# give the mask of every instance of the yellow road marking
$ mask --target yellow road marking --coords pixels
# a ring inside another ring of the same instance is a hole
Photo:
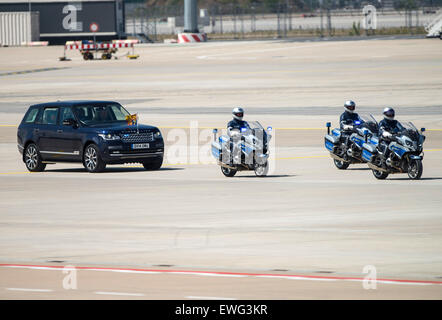
[[[274,130],[322,130],[326,130],[325,126],[324,128],[313,128],[315,127],[307,128],[300,128],[292,127],[294,128],[288,127],[275,127]],[[191,129],[191,127],[185,126],[160,126],[157,128],[164,129]],[[199,126],[193,128],[197,129],[213,129],[217,127],[214,127]],[[18,127],[18,125],[2,124],[0,124],[0,127]],[[442,129],[426,129],[426,131],[442,131]],[[221,128],[216,128],[219,129],[223,129]]]

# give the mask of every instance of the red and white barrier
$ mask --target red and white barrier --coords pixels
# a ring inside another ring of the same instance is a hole
[[[108,43],[88,44],[79,44],[76,43],[72,44],[66,44],[65,47],[66,49],[75,50],[79,50],[77,49],[84,50],[107,49],[114,48],[124,48],[133,47],[135,43]]]
[[[127,40],[112,40],[112,43],[119,43],[117,44],[123,43],[134,44],[138,44],[139,42],[139,40],[137,39],[129,39]]]
[[[178,36],[178,43],[189,43],[202,42],[206,42],[207,40],[207,35],[204,33],[179,33]]]
[[[21,45],[24,46],[48,46],[48,41],[34,41],[30,42],[22,42]]]

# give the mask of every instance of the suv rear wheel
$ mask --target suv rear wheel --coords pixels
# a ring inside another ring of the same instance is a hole
[[[30,143],[26,148],[24,154],[24,159],[27,169],[31,172],[40,172],[45,170],[46,164],[42,163],[42,159],[39,151],[37,146],[33,143]]]
[[[86,147],[86,148],[83,155],[83,164],[87,171],[92,173],[101,172],[105,170],[106,164],[101,158],[100,153],[98,148],[95,144],[91,144]]]

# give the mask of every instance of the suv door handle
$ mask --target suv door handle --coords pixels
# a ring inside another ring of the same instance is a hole
[[[32,130],[36,133],[37,133],[41,130],[37,129]]]
[[[59,130],[58,128],[57,133],[62,133],[64,131],[60,129]]]

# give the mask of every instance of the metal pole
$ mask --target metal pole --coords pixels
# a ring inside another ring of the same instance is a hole
[[[185,0],[184,5],[184,32],[197,33],[199,32],[198,27],[197,3],[197,0]]]

